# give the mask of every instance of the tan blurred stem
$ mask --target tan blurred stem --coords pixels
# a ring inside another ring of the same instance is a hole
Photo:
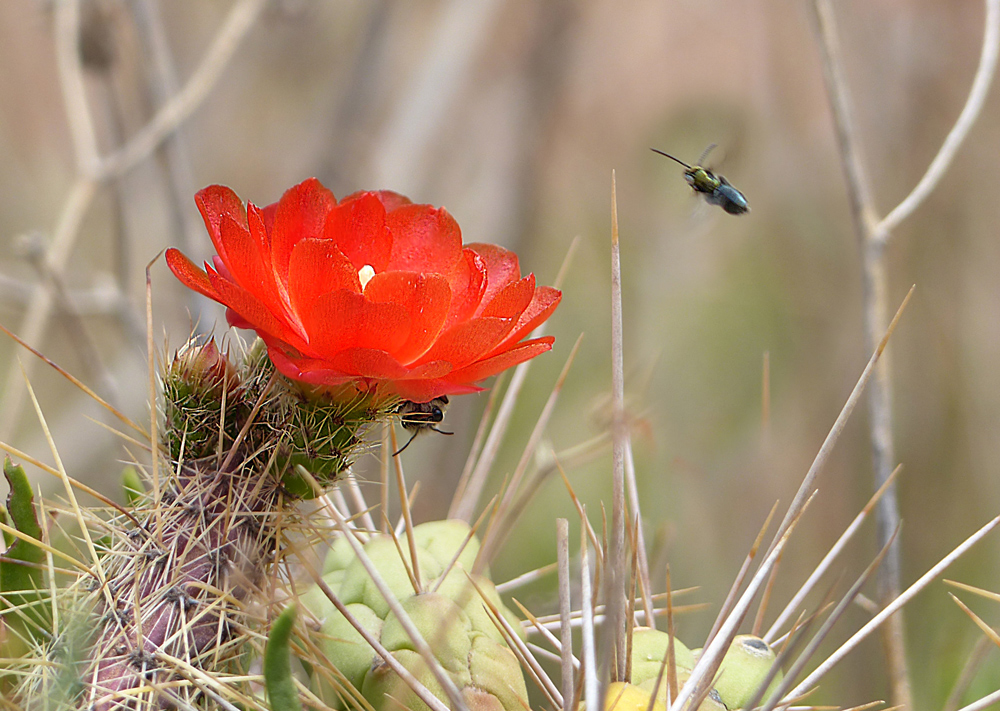
[[[988,637],[982,636],[977,641],[969,655],[941,711],[957,711],[962,700],[989,654],[996,646]]]
[[[1000,42],[1000,0],[986,0],[985,33],[980,61],[966,105],[926,173],[914,189],[885,219],[879,220],[852,123],[849,95],[843,72],[831,0],[813,0],[825,83],[830,98],[855,231],[861,244],[866,348],[870,350],[877,342],[887,320],[887,300],[888,282],[884,251],[892,230],[924,201],[943,176],[980,112],[995,70]],[[885,357],[877,366],[869,391],[870,424],[876,489],[889,479],[895,461],[892,435],[891,384],[891,360]],[[881,630],[891,677],[893,704],[912,709],[912,695],[906,663],[902,616],[897,615]],[[878,572],[879,600],[884,606],[900,594],[900,556],[898,539],[891,547],[884,566]],[[897,493],[891,485],[878,504],[876,512],[878,546],[886,543],[900,521]]]
[[[627,626],[632,622],[625,619],[626,584],[625,567],[626,560],[624,531],[625,515],[624,463],[627,434],[624,418],[624,384],[622,294],[615,171],[612,171],[612,214],[611,267],[612,273],[611,294],[612,386],[612,455],[613,479],[612,519],[605,592],[609,629],[605,643],[613,642],[613,655],[603,657],[613,663],[611,681],[625,681],[627,633]]]
[[[562,691],[564,702],[568,699],[573,699],[575,684],[573,662],[571,612],[571,591],[569,555],[569,530],[568,519],[558,518],[556,522],[557,530],[557,548],[558,578],[561,656],[561,673]]]
[[[585,505],[581,505],[579,512],[581,519],[580,548],[580,559],[582,628],[581,641],[583,666],[581,672],[584,683],[584,696],[586,707],[592,709],[603,708],[603,703],[599,704],[599,696],[601,689],[596,671],[596,660],[594,630],[594,616],[588,543],[589,528]]]

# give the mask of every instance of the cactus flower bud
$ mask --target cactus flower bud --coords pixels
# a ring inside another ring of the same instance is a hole
[[[471,576],[465,571],[472,568],[479,546],[467,523],[459,521],[436,521],[415,526],[413,533],[422,590],[417,594],[406,568],[411,564],[408,546],[403,546],[403,558],[390,536],[377,536],[363,546],[366,554],[428,646],[434,658],[459,689],[471,711],[519,711],[527,707],[527,691],[520,665],[492,618],[488,608],[496,609],[521,634],[520,623],[501,601],[492,582],[484,575]],[[320,623],[319,645],[328,659],[377,711],[390,711],[400,703],[413,711],[424,711],[429,707],[364,640],[328,599],[311,589],[299,601]],[[447,702],[447,696],[410,637],[362,565],[342,545],[336,544],[329,553],[324,578],[357,621],[432,694]],[[328,703],[342,709],[341,696],[317,675],[317,694]],[[447,568],[461,548],[455,566]]]
[[[730,709],[744,708],[753,698],[774,664],[776,659],[776,653],[766,642],[758,637],[748,634],[735,637],[723,660],[715,686],[723,702]],[[783,678],[780,669],[764,694],[764,699],[777,688]]]

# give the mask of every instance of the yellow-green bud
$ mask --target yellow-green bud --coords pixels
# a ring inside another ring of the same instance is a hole
[[[722,662],[715,686],[724,704],[730,709],[744,708],[754,697],[776,660],[776,653],[765,641],[753,635],[738,635],[734,639]],[[782,680],[780,669],[764,694],[764,700],[775,690]]]
[[[650,628],[641,627],[633,630],[632,653],[632,683],[638,685],[650,679],[654,679],[658,676],[668,649],[669,635],[665,632]],[[675,636],[674,641],[675,668],[691,670],[694,666],[694,657],[690,650],[679,640]],[[664,684],[666,677],[666,672],[664,672]]]

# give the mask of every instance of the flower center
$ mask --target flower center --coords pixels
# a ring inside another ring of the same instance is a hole
[[[371,265],[366,264],[358,271],[358,275],[362,290],[363,292],[367,284],[374,276],[376,272]]]

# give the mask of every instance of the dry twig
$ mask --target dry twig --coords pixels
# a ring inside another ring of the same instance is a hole
[[[848,88],[843,74],[831,0],[813,0],[825,81],[832,106],[842,165],[844,169],[854,226],[861,245],[863,268],[865,333],[867,348],[872,348],[886,321],[888,282],[884,250],[893,230],[923,202],[942,178],[982,108],[1000,53],[1000,0],[987,0],[984,38],[980,62],[965,106],[924,176],[906,198],[883,219],[878,219],[871,187],[864,169],[855,129],[852,124]],[[869,391],[870,423],[876,489],[888,480],[895,462],[892,437],[891,372],[889,359],[884,359],[878,368]],[[912,697],[906,666],[902,619],[898,615],[882,632],[888,655],[894,703],[912,709]],[[884,546],[900,519],[895,488],[891,485],[877,505],[877,543]],[[884,566],[878,574],[880,600],[884,605],[898,595],[900,588],[899,541],[891,547]]]

